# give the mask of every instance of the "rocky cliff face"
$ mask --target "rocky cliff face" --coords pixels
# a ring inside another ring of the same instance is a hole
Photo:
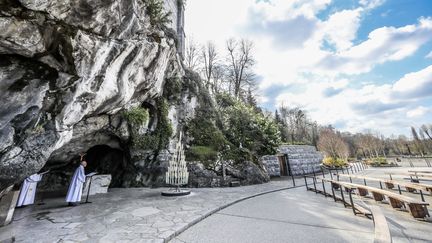
[[[50,168],[58,168],[62,166],[71,166],[71,161],[76,160],[79,153],[87,151],[95,146],[108,146],[109,152],[101,147],[93,148],[103,154],[118,154],[118,163],[110,169],[135,171],[138,161],[144,161],[140,155],[135,163],[128,164],[132,157],[144,152],[129,150],[126,145],[130,139],[130,129],[121,115],[122,111],[134,106],[144,106],[150,110],[156,109],[153,101],[161,95],[165,80],[170,77],[180,76],[184,74],[178,59],[174,37],[150,25],[149,17],[146,13],[145,0],[0,0],[0,186],[0,190],[6,186],[18,182],[27,176],[38,171],[46,165]],[[130,180],[144,184],[155,179],[147,178],[143,179],[135,173]],[[172,119],[182,119],[175,110],[170,112]],[[130,173],[122,173],[118,178],[131,177]],[[142,168],[154,169],[143,163]],[[148,153],[147,157],[160,156]]]

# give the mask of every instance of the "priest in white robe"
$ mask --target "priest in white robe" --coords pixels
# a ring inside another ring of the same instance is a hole
[[[82,193],[83,189],[83,184],[85,183],[86,177],[84,169],[86,167],[87,163],[86,161],[81,161],[81,162],[80,166],[76,169],[71,181],[66,198],[66,202],[68,202],[69,206],[76,206],[81,200]]]
[[[17,207],[21,207],[34,204],[35,197],[37,185],[38,182],[41,181],[43,174],[34,174],[24,180],[22,185],[17,203]]]

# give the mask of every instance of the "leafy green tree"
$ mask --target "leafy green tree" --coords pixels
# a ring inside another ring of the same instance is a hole
[[[244,148],[248,150],[256,157],[263,155],[276,153],[276,149],[280,142],[280,134],[277,125],[272,118],[266,116],[260,112],[258,112],[252,107],[241,102],[237,102],[232,106],[225,108],[222,112],[224,128],[224,134],[231,143],[240,148]]]

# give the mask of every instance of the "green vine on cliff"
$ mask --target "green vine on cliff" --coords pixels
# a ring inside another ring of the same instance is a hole
[[[124,117],[131,125],[138,126],[144,125],[148,120],[149,118],[149,114],[147,109],[140,107],[134,107],[127,111],[123,112],[123,115]]]
[[[133,145],[139,148],[147,150],[159,151],[166,148],[168,145],[173,132],[173,129],[170,121],[168,117],[168,104],[165,98],[159,98],[156,103],[157,110],[158,122],[155,130],[149,134],[141,136],[133,135]]]
[[[167,12],[165,11],[164,2],[160,0],[143,0],[146,5],[146,12],[150,18],[150,22],[152,26],[160,28],[163,27],[168,24],[171,23],[171,12]]]

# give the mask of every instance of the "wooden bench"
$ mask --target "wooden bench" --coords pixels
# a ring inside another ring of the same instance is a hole
[[[365,176],[353,175],[347,175],[341,174],[337,176],[341,177],[350,178],[351,183],[352,182],[351,178],[360,179],[364,180],[365,182],[364,184],[366,185],[366,180],[375,181],[376,181],[380,182],[381,190],[382,188],[382,183],[384,183],[387,189],[393,189],[397,184],[399,189],[399,192],[401,195],[400,186],[405,187],[407,191],[412,193],[417,191],[418,190],[422,196],[423,202],[424,200],[422,191],[428,191],[432,194],[432,185],[416,183],[411,183],[392,180],[375,178]]]
[[[426,216],[430,216],[427,207],[430,203],[423,202],[416,199],[385,190],[353,183],[344,182],[344,183],[340,185],[347,186],[356,187],[360,196],[365,196],[369,193],[371,193],[375,201],[383,201],[386,195],[390,204],[393,208],[397,208],[399,209],[403,207],[405,208],[405,204],[407,204],[409,208],[411,215],[415,218],[425,218]]]
[[[432,179],[432,174],[428,173],[424,173],[408,172],[406,173],[400,172],[396,173],[385,173],[389,175],[392,180],[392,175],[401,175],[413,177],[419,178],[419,177],[421,178]]]
[[[330,179],[321,178],[320,180],[323,182],[327,182],[331,183],[332,191],[332,195],[328,195],[333,197],[335,201],[342,201],[344,204],[344,206],[350,206],[353,210],[354,215],[360,214],[365,216],[369,218],[371,217],[371,212],[367,209],[360,205],[354,202],[352,198],[351,192],[357,188],[347,184],[344,183],[344,182],[332,180]],[[340,197],[336,195],[334,190],[335,186],[333,185],[338,185],[337,189],[343,187],[349,194],[350,203],[346,202],[343,192],[343,190],[339,190],[341,191],[341,195]]]
[[[418,177],[427,178],[432,179],[432,174],[428,173],[416,172],[408,172],[408,175]]]
[[[374,243],[390,243],[393,241],[392,240],[388,224],[386,219],[380,208],[372,205],[369,207],[373,216],[374,226],[374,232],[375,234],[374,239]]]
[[[419,173],[428,174],[432,174],[432,170],[408,170],[409,173]]]

